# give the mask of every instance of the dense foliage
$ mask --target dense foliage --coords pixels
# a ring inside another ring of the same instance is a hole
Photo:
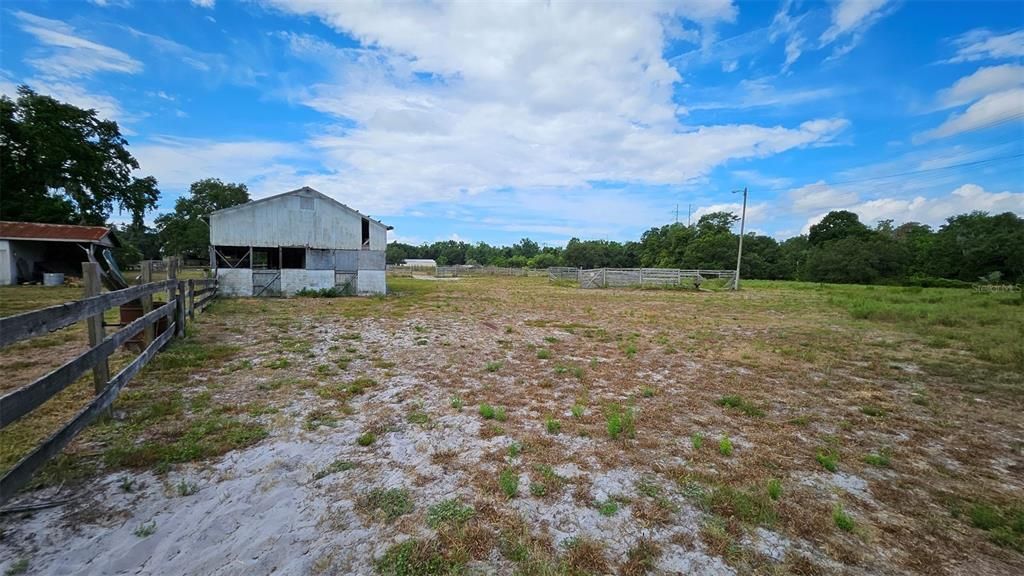
[[[176,202],[174,211],[160,216],[155,221],[161,243],[165,253],[178,255],[188,258],[204,260],[208,258],[208,252],[210,232],[208,217],[214,211],[244,203],[250,200],[246,184],[225,183],[212,177],[192,183],[188,196],[179,197]]]
[[[832,211],[806,234],[780,241],[750,232],[744,236],[742,275],[747,278],[801,280],[838,283],[904,283],[924,285],[955,285],[959,282],[993,281],[1024,282],[1024,219],[1010,212],[994,215],[978,211],[951,217],[937,230],[915,222],[894,226],[892,221],[884,220],[871,229],[850,211]],[[734,269],[739,236],[731,231],[738,218],[729,212],[707,213],[695,225],[671,224],[645,231],[638,242],[571,239],[565,248],[541,247],[527,238],[509,247],[495,247],[482,242],[474,244],[449,240],[416,246],[394,242],[388,246],[387,263],[397,264],[408,258],[433,258],[441,265],[472,264],[512,267],[570,266],[587,268],[608,267],[659,267],[693,269]]]

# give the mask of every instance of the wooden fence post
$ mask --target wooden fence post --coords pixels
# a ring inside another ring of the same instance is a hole
[[[187,283],[188,297],[188,315],[190,321],[194,321],[195,313],[195,284],[193,279],[189,279]]]
[[[82,262],[83,278],[86,298],[100,295],[101,291],[100,272],[99,264],[92,262]],[[105,338],[105,330],[103,324],[104,311],[102,310],[95,315],[88,318],[86,322],[89,344],[91,348],[100,344]],[[97,362],[93,368],[94,388],[97,395],[104,391],[109,380],[109,366],[107,357],[103,357],[101,361]]]
[[[141,270],[140,283],[144,285],[152,282],[153,264],[153,260],[146,260],[141,262]],[[150,323],[144,328],[144,341],[143,348],[149,345],[155,338],[155,324]],[[152,311],[153,307],[153,299],[151,293],[139,299],[142,309],[142,314],[144,315]]]
[[[166,259],[167,276],[168,280],[175,280],[168,286],[167,303],[176,302],[176,308],[171,319],[175,325],[175,336],[182,336],[184,332],[182,317],[182,308],[179,291],[179,284],[177,281],[177,259],[173,257]]]

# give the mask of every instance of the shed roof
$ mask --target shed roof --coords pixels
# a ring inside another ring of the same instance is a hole
[[[111,229],[101,226],[87,226],[41,223],[0,221],[0,239],[34,240],[39,241],[74,242],[96,243],[111,246],[120,246],[119,242]]]
[[[370,217],[308,186],[305,186],[298,189],[270,196],[255,200],[242,204],[214,211],[213,214],[221,214],[246,208],[256,204],[280,197],[302,193],[311,194],[336,205],[344,209],[355,213],[364,218],[366,218],[383,226],[388,230],[392,230],[393,226],[386,225],[376,219]]]

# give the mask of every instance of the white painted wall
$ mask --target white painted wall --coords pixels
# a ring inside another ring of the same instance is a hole
[[[253,295],[253,283],[252,270],[247,268],[217,268],[218,288],[218,294],[226,296],[240,296],[247,297]]]
[[[386,294],[386,272],[378,270],[359,270],[357,273],[357,294],[364,295]]]
[[[16,273],[11,256],[11,250],[9,241],[5,240],[0,240],[0,285],[11,285],[15,284],[16,277]]]
[[[292,269],[283,269],[281,272],[281,288],[283,294],[289,296],[293,295],[300,290],[306,288],[315,290],[333,288],[335,285],[335,270],[314,270]]]
[[[318,249],[361,249],[362,217],[358,212],[340,205],[313,191],[301,190],[293,193],[254,202],[211,215],[211,244],[218,246],[255,246],[259,247],[302,246]],[[370,219],[370,250],[386,250],[386,227]],[[303,199],[312,202],[312,209],[302,209]]]

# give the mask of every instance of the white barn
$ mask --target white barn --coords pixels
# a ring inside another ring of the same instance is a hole
[[[213,212],[210,217],[210,260],[219,281],[219,290],[223,295],[246,296],[269,296],[292,295],[303,289],[344,288],[361,295],[386,293],[386,264],[387,226],[309,187],[299,189]]]

